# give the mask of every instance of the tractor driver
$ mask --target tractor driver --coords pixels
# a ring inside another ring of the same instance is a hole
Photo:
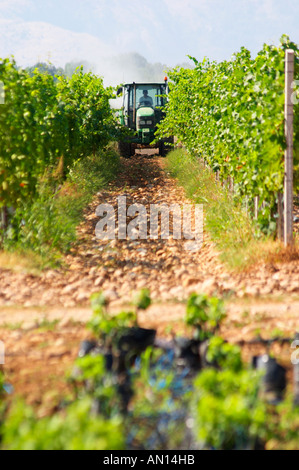
[[[147,90],[143,90],[143,95],[139,100],[139,105],[148,106],[153,106],[153,102],[152,98],[148,95],[148,91]]]

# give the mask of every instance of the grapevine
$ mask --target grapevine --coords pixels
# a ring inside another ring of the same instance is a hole
[[[158,137],[175,135],[190,153],[204,159],[213,170],[218,172],[222,181],[232,178],[234,182],[234,196],[240,200],[245,199],[253,205],[254,197],[259,197],[260,205],[265,202],[259,216],[261,224],[269,225],[276,215],[277,194],[283,191],[284,167],[283,159],[285,146],[284,129],[284,58],[286,48],[295,50],[295,79],[299,79],[299,48],[286,36],[282,36],[279,47],[265,44],[254,60],[248,50],[244,48],[232,56],[231,60],[218,63],[205,59],[201,62],[191,57],[196,67],[188,69],[177,67],[170,72],[171,87],[168,102],[165,109],[167,118],[159,125]],[[295,170],[299,162],[299,113],[295,105],[294,138]],[[298,181],[294,180],[297,188]]]

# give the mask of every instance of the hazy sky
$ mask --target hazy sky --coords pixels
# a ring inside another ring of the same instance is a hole
[[[188,54],[200,59],[205,56],[217,60],[227,59],[242,46],[249,48],[254,54],[261,48],[264,42],[277,43],[282,34],[289,34],[292,40],[299,43],[299,0],[0,0],[0,58],[14,53],[18,62],[26,65],[37,61],[50,59],[54,64],[60,65],[75,59],[84,59],[99,62],[102,57],[131,52],[138,52],[151,62],[161,62],[171,66],[185,61]]]

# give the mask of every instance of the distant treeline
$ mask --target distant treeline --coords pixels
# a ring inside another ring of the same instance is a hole
[[[79,70],[82,65],[84,72],[92,71],[92,65],[85,61],[81,61],[79,62],[70,62],[66,64],[64,68],[60,67],[56,67],[56,66],[50,63],[38,62],[34,65],[26,68],[25,70],[32,76],[33,76],[35,70],[37,70],[41,73],[46,73],[50,75],[55,78],[57,76],[63,76],[72,77],[76,70]]]

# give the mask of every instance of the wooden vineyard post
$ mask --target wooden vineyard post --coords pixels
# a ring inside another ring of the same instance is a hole
[[[284,238],[284,220],[283,201],[283,195],[282,193],[278,193],[277,197],[278,201],[278,210],[277,229],[277,236],[279,240],[283,240]]]
[[[288,49],[285,56],[285,134],[286,140],[285,161],[284,192],[284,242],[285,246],[290,246],[293,242],[293,117],[292,86],[294,78],[294,50]]]
[[[229,177],[229,188],[232,194],[234,194],[234,179],[233,177]]]
[[[255,196],[257,197],[254,197],[254,217],[256,221],[258,219],[259,207],[259,196]]]
[[[7,210],[7,209],[4,205],[0,211],[0,216],[1,214],[0,221],[0,228],[2,227],[4,230],[7,229],[8,218],[7,215],[8,217]]]

